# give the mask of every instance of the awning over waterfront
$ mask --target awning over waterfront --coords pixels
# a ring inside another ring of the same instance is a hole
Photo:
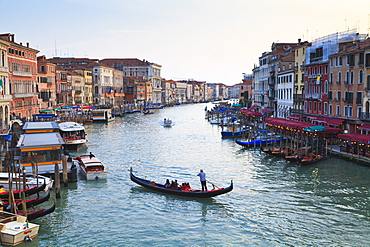
[[[297,130],[301,131],[305,131],[305,129],[314,126],[319,126],[311,123],[293,120],[289,120],[281,118],[268,118],[264,120],[266,123],[274,126],[279,128],[279,127],[291,129],[293,131],[297,131]],[[319,132],[321,133],[339,133],[343,130],[340,129],[326,126],[324,131]]]
[[[274,112],[269,110],[264,109],[263,108],[262,113],[270,114]]]
[[[261,117],[262,115],[262,113],[253,111],[248,109],[243,108],[243,109],[240,110],[240,112],[246,115],[252,116],[255,117]]]
[[[326,123],[331,126],[338,126],[345,120],[343,119],[331,118],[327,118]]]
[[[332,126],[336,126],[336,127],[340,125],[344,120],[344,119],[333,118],[322,116],[310,116],[307,118],[312,119],[312,122],[317,122],[315,123],[324,124],[322,123]]]
[[[339,134],[338,137],[340,139],[354,142],[358,142],[364,144],[370,144],[370,135],[358,134]]]
[[[360,126],[359,125],[358,129],[363,130],[365,130],[370,131],[370,124],[364,124]]]
[[[288,119],[299,120],[303,118],[302,116],[295,115],[291,115],[287,117]]]

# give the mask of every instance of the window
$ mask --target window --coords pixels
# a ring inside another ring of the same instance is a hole
[[[341,72],[338,72],[338,79],[337,84],[341,84],[342,79],[342,75]]]
[[[338,58],[339,62],[339,66],[343,65],[342,64],[342,57],[341,56]]]
[[[332,115],[333,113],[332,109],[333,111],[332,107],[333,108],[331,104],[329,106],[329,115]]]
[[[333,73],[330,73],[330,77],[329,82],[331,85],[333,82]]]
[[[354,71],[351,71],[350,76],[350,84],[353,84],[354,82]]]
[[[362,111],[362,107],[358,107],[357,110],[357,118],[361,118]]]
[[[363,83],[363,70],[360,70],[359,73],[359,79],[358,83],[361,84]]]
[[[336,115],[339,116],[340,116],[340,107],[338,104],[336,107]]]

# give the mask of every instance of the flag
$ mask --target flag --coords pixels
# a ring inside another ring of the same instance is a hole
[[[2,79],[0,79],[0,92],[2,92],[3,93],[3,80]],[[4,80],[5,80],[5,79]]]

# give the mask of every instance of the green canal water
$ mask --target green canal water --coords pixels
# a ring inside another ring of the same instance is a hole
[[[233,140],[221,139],[220,127],[212,125],[204,118],[205,105],[209,110],[212,104],[193,104],[161,109],[150,115],[136,114],[128,115],[108,124],[96,124],[86,125],[89,142],[88,149],[71,155],[83,154],[91,150],[109,169],[107,181],[87,181],[81,180],[62,189],[62,199],[57,199],[57,210],[51,215],[35,220],[41,227],[39,237],[32,242],[20,246],[242,246],[369,246],[370,226],[370,191],[370,168],[334,158],[306,167],[290,164],[280,158],[274,158],[255,150],[244,149]],[[166,179],[177,179],[181,182],[189,182],[193,188],[200,188],[199,178],[195,175],[202,169],[206,172],[208,180],[220,187],[229,186],[230,180],[234,180],[234,190],[228,194],[208,199],[192,199],[152,192],[133,183],[128,176],[130,166],[137,176],[164,183]],[[164,118],[171,118],[174,125],[168,129],[161,125]]]

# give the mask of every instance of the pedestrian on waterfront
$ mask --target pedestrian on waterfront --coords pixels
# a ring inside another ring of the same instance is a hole
[[[95,157],[94,153],[93,155],[91,151],[89,155],[90,157],[91,160],[94,156]]]
[[[0,193],[5,193],[6,191],[3,185],[0,185]]]
[[[197,176],[201,177],[200,178],[201,185],[202,187],[202,191],[206,191],[208,190],[206,184],[206,174],[202,171],[204,170],[200,169],[200,174],[199,172]]]

